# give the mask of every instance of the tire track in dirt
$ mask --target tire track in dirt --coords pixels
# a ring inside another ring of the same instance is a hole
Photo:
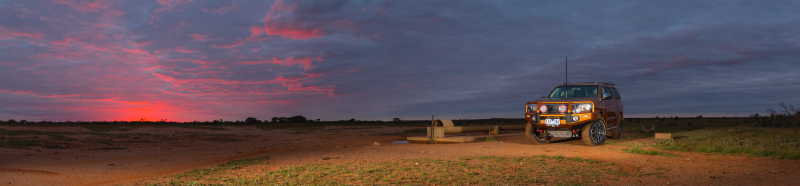
[[[198,168],[211,167],[215,167],[219,164],[232,160],[250,157],[260,157],[292,146],[296,146],[295,142],[276,147],[271,147],[266,150],[261,150],[254,152],[245,153],[237,155],[233,155],[225,157],[184,166],[170,168],[165,170],[161,170],[156,172],[151,172],[147,173],[137,174],[127,176],[113,179],[87,183],[80,185],[113,185],[126,183],[130,183],[143,180],[147,178],[151,178],[167,176],[176,174],[180,174],[188,170]]]
[[[22,169],[14,169],[4,168],[0,168],[0,172],[20,173],[29,173],[43,175],[58,175],[58,173],[54,172],[38,170]]]

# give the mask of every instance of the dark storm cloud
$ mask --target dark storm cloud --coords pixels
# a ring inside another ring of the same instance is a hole
[[[800,5],[792,1],[751,2],[747,1],[676,1],[561,2],[507,1],[204,1],[162,0],[116,2],[96,1],[60,1],[56,3],[18,2],[0,4],[0,56],[1,91],[0,116],[53,120],[62,118],[106,120],[146,117],[168,117],[177,120],[238,119],[250,116],[264,117],[299,115],[326,120],[345,119],[423,119],[432,114],[445,118],[521,117],[523,103],[537,98],[564,81],[564,55],[570,58],[569,81],[613,81],[620,88],[628,116],[682,115],[741,116],[763,111],[781,101],[798,104],[799,63],[797,63],[800,37],[796,32],[800,17],[795,11]]]

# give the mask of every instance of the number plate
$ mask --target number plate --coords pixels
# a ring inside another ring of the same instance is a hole
[[[556,127],[560,125],[560,119],[547,119],[546,118],[545,123],[547,126]]]

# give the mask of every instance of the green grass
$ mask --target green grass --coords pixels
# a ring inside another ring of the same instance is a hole
[[[800,137],[793,135],[793,131],[785,129],[757,128],[733,128],[740,130],[735,132],[729,132],[725,129],[707,129],[688,131],[673,133],[673,136],[681,137],[672,141],[659,141],[656,146],[664,150],[692,152],[732,154],[744,154],[759,157],[769,157],[781,159],[800,159]]]
[[[621,149],[625,152],[635,154],[650,155],[654,155],[671,157],[675,157],[678,156],[670,153],[662,152],[654,150],[647,150],[643,149],[641,143],[636,143],[632,145],[632,148]]]
[[[199,179],[204,178],[210,178],[210,176],[215,176],[223,173],[224,171],[233,170],[253,165],[266,165],[270,163],[266,161],[270,159],[266,155],[265,157],[249,158],[236,159],[220,164],[213,168],[194,169],[187,171],[182,174],[173,175],[172,177],[180,180],[173,180],[170,182],[178,182],[182,183],[186,181]],[[210,179],[214,180],[213,178]]]
[[[188,184],[217,185],[473,185],[490,183],[494,185],[530,185],[534,184],[557,185],[582,185],[591,184],[597,181],[620,178],[628,175],[614,164],[579,158],[537,156],[512,158],[491,156],[480,156],[478,157],[463,157],[457,160],[417,159],[408,159],[369,163],[323,164],[313,164],[298,166],[291,166],[272,171],[258,172],[253,176],[238,176],[234,174],[220,172],[231,167],[239,168],[252,163],[248,161],[230,166],[224,163],[213,169],[192,170],[180,175],[173,176],[175,179],[153,185],[184,185]]]
[[[47,136],[52,140],[74,141],[78,139],[66,137],[63,135],[78,135],[82,133],[74,132],[68,132],[46,131],[38,131],[30,130],[16,131],[2,130],[4,131],[0,131],[0,134],[8,135],[12,136],[17,135],[43,135]]]
[[[252,165],[264,165],[268,164],[267,160],[269,160],[269,156],[264,156],[266,157],[250,158],[245,158],[232,160],[218,165],[217,167],[224,170],[231,170],[240,168]]]
[[[38,140],[17,139],[3,139],[5,140],[0,140],[0,147],[13,148],[19,149],[26,148],[29,146],[36,146],[40,145]]]
[[[383,135],[393,136],[398,135],[413,135],[426,134],[427,132],[427,128],[418,128],[420,129],[415,129],[407,130],[402,132],[388,133],[384,133],[380,135]]]

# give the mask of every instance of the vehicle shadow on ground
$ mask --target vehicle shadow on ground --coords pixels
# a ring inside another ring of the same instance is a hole
[[[561,144],[580,144],[581,142],[581,138],[554,138],[548,143]]]

